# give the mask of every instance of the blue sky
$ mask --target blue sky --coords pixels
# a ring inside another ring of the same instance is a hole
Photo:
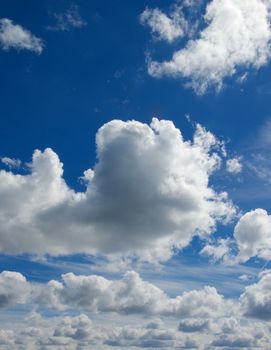
[[[7,349],[21,349],[19,344],[30,349],[107,349],[174,348],[211,349],[267,348],[270,341],[271,297],[271,275],[269,263],[271,252],[270,158],[271,136],[270,96],[271,92],[271,7],[269,0],[151,1],[32,1],[24,2],[12,0],[0,3],[1,134],[0,139],[0,305],[2,309],[0,343]]]

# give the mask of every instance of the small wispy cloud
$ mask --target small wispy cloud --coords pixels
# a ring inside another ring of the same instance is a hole
[[[74,28],[80,28],[86,25],[87,23],[81,16],[79,13],[78,6],[76,5],[71,5],[68,10],[62,13],[53,13],[52,15],[55,21],[55,24],[47,27],[47,29],[51,30],[60,31],[69,31]]]
[[[10,169],[13,169],[20,168],[21,164],[21,160],[7,157],[0,157],[0,161],[6,166]]]

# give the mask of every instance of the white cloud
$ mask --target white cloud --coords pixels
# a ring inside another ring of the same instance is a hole
[[[0,307],[5,307],[18,304],[27,304],[32,303],[38,306],[62,311],[65,310],[82,310],[103,313],[134,314],[180,317],[184,319],[193,317],[200,318],[218,317],[221,313],[225,315],[230,312],[230,308],[234,306],[231,301],[225,300],[222,295],[218,294],[215,288],[207,286],[198,290],[191,290],[173,298],[169,297],[165,292],[153,284],[142,280],[138,273],[134,271],[130,271],[124,274],[123,278],[119,280],[110,280],[98,275],[77,275],[70,273],[62,275],[62,281],[50,280],[47,284],[29,283],[21,273],[5,271],[0,274]]]
[[[265,210],[261,209],[255,209],[245,214],[241,217],[234,230],[234,236],[239,252],[238,251],[237,261],[244,262],[248,260],[253,257],[258,257],[266,260],[270,260],[271,254],[271,217]]]
[[[227,171],[231,173],[236,174],[240,173],[242,170],[242,165],[240,161],[240,158],[232,158],[227,160],[226,165]]]
[[[242,215],[235,226],[234,230],[233,239],[228,238],[226,239],[219,239],[215,241],[209,242],[204,246],[200,253],[203,255],[211,257],[215,261],[221,261],[227,264],[245,263],[252,258],[260,258],[264,260],[269,261],[271,257],[271,217],[266,210],[258,208]],[[243,279],[248,278],[244,274]]]
[[[193,88],[197,94],[204,94],[208,88],[213,87],[219,90],[223,87],[225,78],[238,74],[238,68],[245,69],[251,68],[258,69],[267,63],[270,58],[270,40],[271,36],[270,25],[270,15],[268,2],[261,0],[212,0],[207,6],[206,11],[204,16],[206,27],[198,34],[198,38],[189,40],[185,48],[179,50],[174,53],[171,60],[163,62],[150,61],[148,68],[149,74],[155,77],[170,76],[175,78],[179,77],[187,80],[187,85]]]
[[[63,282],[51,280],[47,285],[37,292],[36,301],[39,304],[54,308],[61,310],[70,309],[79,309],[97,312],[116,312],[120,314],[128,314],[161,315],[186,318],[195,317],[205,318],[218,316],[221,313],[226,314],[232,305],[221,296],[217,292],[215,288],[207,286],[200,290],[192,290],[172,299],[159,288],[148,282],[143,281],[136,272],[131,271],[126,273],[121,280],[109,280],[97,275],[81,276],[77,276],[72,273],[62,275]]]
[[[40,55],[43,50],[44,46],[43,41],[35,36],[28,30],[17,24],[14,24],[12,20],[3,17],[0,21],[0,44],[4,50],[8,50],[12,48],[19,50],[23,49],[32,51]]]
[[[217,261],[230,262],[232,258],[230,255],[231,253],[231,247],[234,243],[234,241],[228,238],[226,239],[218,239],[215,243],[215,244],[211,243],[207,243],[203,248],[200,253],[200,254],[211,257],[214,261]]]
[[[178,7],[168,16],[157,8],[153,9],[146,8],[141,14],[139,18],[142,25],[148,25],[151,29],[151,31],[155,38],[159,40],[165,40],[170,43],[179,38],[183,37],[187,29],[188,24],[185,20],[182,13]]]
[[[214,232],[217,222],[229,220],[235,214],[235,209],[229,201],[226,193],[216,193],[209,185],[209,176],[219,167],[220,159],[217,153],[221,145],[212,134],[198,124],[193,141],[184,141],[180,131],[171,122],[154,119],[150,126],[135,121],[125,122],[116,120],[106,124],[97,133],[97,151],[98,161],[93,170],[85,173],[88,184],[86,192],[75,192],[68,187],[63,178],[63,165],[56,154],[50,149],[34,152],[30,175],[16,175],[11,172],[0,170],[0,250],[11,253],[20,253],[24,252],[58,254],[67,254],[75,252],[122,254],[135,254],[148,261],[168,259],[172,253],[172,247],[181,248],[187,246],[194,235],[206,236]]]

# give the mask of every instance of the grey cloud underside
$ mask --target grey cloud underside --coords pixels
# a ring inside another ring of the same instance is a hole
[[[77,349],[77,346],[96,349],[111,347],[168,348],[216,349],[222,347],[235,348],[268,349],[271,333],[267,321],[271,319],[270,301],[271,297],[271,271],[265,271],[260,277],[258,282],[245,288],[244,292],[239,299],[226,299],[212,287],[207,287],[197,290],[192,290],[175,297],[170,297],[154,285],[141,279],[136,272],[130,271],[119,280],[110,280],[97,275],[77,276],[71,273],[63,275],[61,281],[52,280],[46,284],[29,283],[20,273],[12,272],[1,272],[0,277],[0,292],[1,300],[7,300],[6,304],[1,304],[2,308],[10,308],[16,304],[31,305],[36,311],[25,317],[24,322],[17,325],[10,329],[6,327],[0,333],[0,342],[9,349],[19,349],[19,344],[23,344],[30,349],[40,346],[52,346],[63,349]],[[45,307],[58,310],[58,316],[49,318],[40,316],[37,312]],[[100,323],[97,314],[115,314],[114,319],[120,323]],[[128,316],[134,314],[138,317],[147,316],[149,321],[129,325]],[[85,314],[74,316],[66,316],[69,309],[78,311],[82,310]],[[125,313],[125,325],[121,324],[121,320]]]
[[[16,175],[9,171],[0,170],[0,250],[14,254],[26,252],[34,253],[65,254],[77,252],[135,254],[148,261],[168,259],[172,254],[172,247],[180,249],[188,245],[194,235],[209,235],[215,230],[216,222],[228,222],[235,213],[235,208],[228,199],[226,193],[217,193],[209,185],[209,176],[219,167],[220,159],[218,153],[221,146],[214,136],[198,125],[192,142],[183,140],[181,133],[171,122],[154,119],[150,126],[134,121],[127,122],[113,121],[105,125],[98,131],[96,140],[98,161],[93,170],[85,171],[84,178],[88,186],[85,192],[75,192],[66,185],[63,176],[63,165],[56,154],[50,149],[34,152],[30,175]]]

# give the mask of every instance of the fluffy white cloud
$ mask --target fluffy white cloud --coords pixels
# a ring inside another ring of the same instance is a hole
[[[170,43],[179,38],[184,36],[187,29],[187,23],[184,18],[182,13],[177,7],[169,16],[167,15],[157,8],[153,9],[146,8],[141,14],[139,18],[141,23],[141,24],[150,26],[152,34],[159,40],[165,40]]]
[[[269,270],[263,272],[260,276],[260,280],[256,283],[245,288],[245,291],[240,298],[243,312],[247,316],[265,320],[271,320],[271,271]]]
[[[189,40],[185,48],[175,52],[171,60],[163,62],[150,61],[148,68],[149,74],[155,77],[169,76],[185,78],[188,82],[187,85],[192,87],[198,94],[203,94],[208,88],[212,86],[219,90],[222,88],[225,78],[233,76],[237,73],[239,68],[245,69],[250,68],[258,69],[267,63],[270,57],[270,40],[271,36],[270,25],[270,6],[267,1],[261,0],[212,0],[207,6],[204,18],[207,26],[198,34],[198,38]]]
[[[261,209],[257,209],[249,212],[243,215],[235,227],[234,232],[234,236],[239,251],[237,258],[239,261],[244,262],[248,260],[252,257],[259,257],[266,260],[270,260],[271,254],[271,217],[265,210]]]
[[[242,170],[242,165],[240,161],[240,158],[233,158],[228,160],[227,159],[226,165],[227,171],[231,173],[236,174],[240,173]]]
[[[226,222],[235,214],[235,209],[229,201],[226,193],[216,193],[209,185],[209,176],[219,167],[220,159],[217,153],[221,145],[212,134],[198,124],[193,141],[184,141],[180,131],[169,121],[159,121],[154,118],[150,126],[134,121],[124,122],[117,120],[107,123],[98,131],[96,140],[98,161],[93,170],[86,171],[84,178],[88,183],[86,193],[75,192],[68,187],[63,178],[63,165],[56,154],[50,149],[34,152],[30,175],[16,175],[11,172],[0,170],[0,250],[11,253],[31,252],[36,253],[65,254],[76,252],[136,254],[144,260],[166,260],[172,255],[172,247],[180,249],[188,245],[194,235],[205,236],[211,234],[215,229],[217,222]]]
[[[112,280],[96,275],[90,275],[86,276],[69,273],[62,275],[62,281],[52,280],[45,284],[32,283],[27,281],[20,273],[3,271],[0,275],[0,306],[4,307],[17,304],[27,304],[32,303],[37,306],[63,311],[64,310],[76,310],[80,309],[85,311],[104,313],[113,312],[124,315],[135,314],[180,317],[183,319],[190,318],[205,318],[216,317],[222,314],[226,316],[235,305],[230,301],[224,299],[222,295],[218,294],[215,288],[207,286],[198,290],[191,290],[173,298],[170,297],[159,288],[153,284],[142,280],[138,273],[132,271],[126,272],[121,280]]]
[[[162,315],[186,318],[193,317],[199,317],[203,318],[214,317],[220,314],[226,314],[228,309],[232,307],[231,303],[218,294],[215,288],[207,286],[200,290],[192,290],[174,298],[169,297],[161,289],[150,283],[142,280],[136,272],[132,271],[126,273],[121,280],[108,280],[103,277],[94,275],[86,276],[77,276],[72,273],[62,275],[63,282],[56,281],[52,280],[44,287],[36,292],[36,303],[61,310],[82,308],[84,310],[89,310],[99,312],[116,312],[122,314]]]
[[[44,46],[43,41],[35,36],[28,30],[17,24],[14,24],[11,19],[4,18],[0,20],[0,44],[4,50],[8,50],[12,48],[19,50],[23,49],[32,51],[39,54],[43,51]]]

